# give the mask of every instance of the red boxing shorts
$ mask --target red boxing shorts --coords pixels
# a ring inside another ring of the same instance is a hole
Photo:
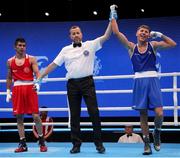
[[[26,114],[39,113],[38,102],[38,98],[37,93],[33,88],[33,84],[29,85],[22,85],[14,86],[12,91],[12,95],[13,111],[14,115],[21,114]]]

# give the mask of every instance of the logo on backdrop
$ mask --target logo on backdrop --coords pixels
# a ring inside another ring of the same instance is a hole
[[[161,54],[158,52],[157,51],[156,58],[156,67],[158,72],[161,73],[161,63],[160,65]]]
[[[96,56],[95,55],[94,66],[93,75],[96,76],[100,73],[100,71],[102,68],[101,60]]]
[[[46,68],[48,64],[48,57],[44,56],[36,56],[36,58],[37,60],[40,73],[42,73]],[[47,78],[48,78],[48,74],[47,76],[44,77]]]

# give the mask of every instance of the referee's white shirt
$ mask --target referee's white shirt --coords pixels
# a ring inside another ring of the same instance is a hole
[[[143,141],[140,135],[136,134],[137,133],[132,133],[132,136],[127,137],[127,134],[124,135],[119,138],[118,143],[143,143]]]
[[[53,62],[57,65],[60,66],[64,63],[65,63],[65,67],[67,71],[66,76],[67,79],[76,78],[80,78],[85,77],[91,75],[93,75],[94,62],[95,56],[96,51],[97,51],[102,48],[101,43],[101,38],[99,37],[94,40],[83,42],[81,47],[73,47],[73,44],[67,46],[63,48]]]

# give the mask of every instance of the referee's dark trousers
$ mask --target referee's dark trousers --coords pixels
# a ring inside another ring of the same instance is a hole
[[[67,83],[67,91],[69,103],[70,110],[71,116],[71,138],[73,145],[73,146],[77,146],[79,147],[81,146],[80,129],[80,121],[81,107],[81,102],[83,97],[85,102],[86,103],[89,115],[92,122],[94,133],[94,142],[96,146],[98,146],[102,145],[101,132],[101,124],[99,114],[95,89],[94,81],[92,76],[88,76],[86,77],[75,79],[69,79]]]

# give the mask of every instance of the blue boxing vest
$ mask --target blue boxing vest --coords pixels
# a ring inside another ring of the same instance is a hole
[[[139,53],[137,45],[137,43],[133,51],[133,55],[132,55],[131,59],[133,66],[134,73],[135,72],[151,71],[157,71],[156,64],[156,57],[153,47],[152,49],[152,45],[148,42],[147,50],[143,53],[144,54]]]

